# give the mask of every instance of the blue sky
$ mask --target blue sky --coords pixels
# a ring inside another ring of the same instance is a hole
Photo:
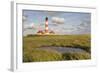
[[[24,29],[23,27],[24,31],[23,30],[24,34],[29,34],[27,33],[32,34],[36,34],[37,31],[41,29],[42,30],[44,30],[45,19],[46,15],[48,18],[49,26],[49,30],[53,30],[56,34],[90,34],[91,30],[91,15],[90,13],[74,12],[64,12],[56,11],[58,12],[52,11],[41,11],[27,10],[23,10],[23,21]]]

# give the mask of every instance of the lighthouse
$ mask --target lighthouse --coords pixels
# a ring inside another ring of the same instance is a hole
[[[45,33],[48,34],[49,33],[48,28],[48,17],[46,17],[45,20]]]
[[[45,27],[44,30],[39,30],[37,33],[37,35],[54,35],[55,34],[54,31],[50,30],[48,27],[48,17],[46,17],[45,20],[45,25],[44,23]]]

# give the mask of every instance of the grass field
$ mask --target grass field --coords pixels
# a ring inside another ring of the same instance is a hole
[[[51,61],[66,60],[77,60],[90,59],[91,57],[91,39],[90,35],[31,35],[23,37],[23,62],[29,62],[44,61]],[[73,47],[80,48],[86,51],[88,53],[64,53],[62,54],[56,51],[52,50],[42,50],[39,48],[43,47],[47,47],[45,46],[50,46],[65,47]]]

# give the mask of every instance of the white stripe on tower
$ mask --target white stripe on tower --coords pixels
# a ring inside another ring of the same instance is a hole
[[[44,28],[48,31],[48,27]]]
[[[48,21],[47,20],[45,24],[48,25]]]
[[[48,21],[46,21],[45,24],[45,29],[47,33],[48,31]]]

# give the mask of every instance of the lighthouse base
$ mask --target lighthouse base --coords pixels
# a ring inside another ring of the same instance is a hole
[[[38,35],[53,35],[56,34],[52,31],[48,32],[41,31],[38,31],[37,34]]]

